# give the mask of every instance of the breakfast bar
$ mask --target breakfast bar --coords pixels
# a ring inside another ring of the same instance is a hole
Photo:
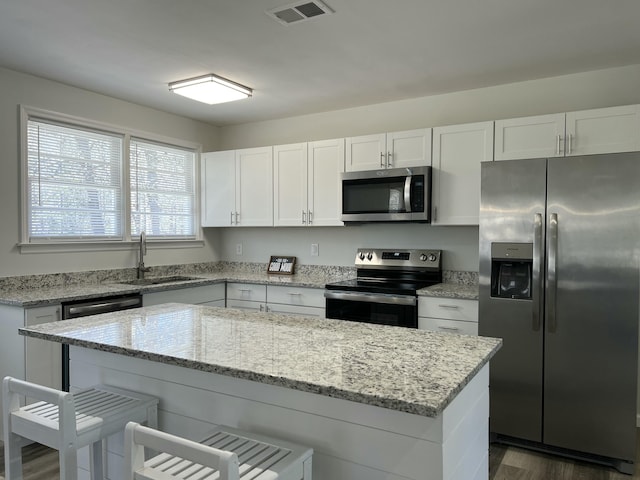
[[[197,441],[213,426],[222,424],[289,439],[314,448],[313,477],[320,480],[488,479],[488,363],[502,344],[499,339],[430,332],[404,328],[212,307],[171,303],[22,328],[20,334],[70,345],[71,389],[102,383],[144,392],[159,397],[159,428]],[[115,479],[122,463],[121,438],[112,438],[109,443],[108,471]]]

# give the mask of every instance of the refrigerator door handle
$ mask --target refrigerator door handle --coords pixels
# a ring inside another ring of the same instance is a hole
[[[546,313],[548,324],[548,333],[555,333],[557,329],[556,308],[557,280],[557,259],[558,237],[558,218],[557,213],[551,213],[549,219],[549,238],[548,255],[547,276]]]
[[[535,213],[534,218],[533,255],[533,261],[532,282],[533,290],[532,327],[534,331],[539,331],[541,324],[542,298],[542,279],[541,274],[542,252],[542,223],[543,221],[541,213]]]

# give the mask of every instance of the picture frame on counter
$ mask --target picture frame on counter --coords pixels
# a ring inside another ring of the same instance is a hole
[[[295,256],[282,256],[272,255],[269,262],[268,267],[267,273],[270,274],[293,275],[294,273],[296,258]]]

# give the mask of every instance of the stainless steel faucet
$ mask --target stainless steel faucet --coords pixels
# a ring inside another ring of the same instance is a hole
[[[137,268],[137,279],[144,279],[144,274],[150,270],[150,267],[145,267],[144,262],[144,256],[146,253],[146,235],[143,230],[140,235],[139,256],[139,260]]]

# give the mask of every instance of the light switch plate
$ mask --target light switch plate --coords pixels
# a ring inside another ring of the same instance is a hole
[[[315,243],[313,244],[311,244],[311,256],[318,256],[319,254],[319,245]]]
[[[240,257],[243,253],[243,247],[242,243],[237,243],[236,246],[236,255],[240,255]]]

